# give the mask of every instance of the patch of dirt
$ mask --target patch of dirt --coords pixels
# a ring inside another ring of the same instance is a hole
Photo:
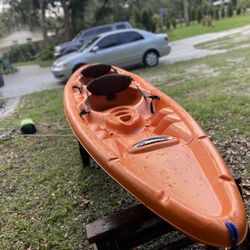
[[[201,97],[199,98],[211,96],[211,93],[208,89],[204,88],[202,89],[194,90],[187,93],[186,94],[187,96],[192,97]]]
[[[0,98],[0,108],[3,108],[4,106],[4,102],[5,104],[4,100]]]
[[[206,77],[215,77],[219,75],[220,71],[214,69],[209,67],[206,63],[202,64],[193,65],[184,69],[182,67],[181,71],[170,72],[168,71],[157,72],[157,74],[153,74],[145,76],[144,76],[147,80],[148,81],[159,87],[159,86],[167,84],[167,85],[171,86],[173,85],[185,83],[185,82],[200,79]]]
[[[226,61],[227,62],[234,65],[244,62],[246,59],[245,57],[240,57],[236,58],[231,58]]]
[[[235,96],[250,96],[250,87],[246,88],[239,89],[239,87],[237,86],[232,86],[225,88],[222,92],[226,94],[231,94],[231,95],[233,94]]]
[[[190,73],[194,74],[200,77],[207,76],[214,77],[219,75],[221,73],[213,68],[211,68],[206,64],[197,64],[190,68],[185,70],[185,75],[188,75]]]

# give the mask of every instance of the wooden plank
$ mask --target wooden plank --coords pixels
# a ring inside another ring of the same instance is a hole
[[[158,222],[162,222],[172,228],[172,227],[165,222],[145,207],[140,204],[130,208],[122,211],[112,215],[97,220],[93,222],[86,225],[87,235],[90,243],[99,241],[111,235],[117,234],[127,226],[130,230],[133,228],[137,228],[137,232],[140,229],[149,227],[153,224],[157,224]]]
[[[133,247],[137,246],[154,239],[155,238],[175,230],[173,227],[153,213],[148,209],[141,204],[122,211],[116,214],[99,219],[93,222],[86,225],[87,236],[90,243],[95,243],[97,249],[129,249]],[[172,245],[169,247],[180,246],[187,246],[193,243],[193,241],[185,237],[179,243],[175,242],[171,242]]]

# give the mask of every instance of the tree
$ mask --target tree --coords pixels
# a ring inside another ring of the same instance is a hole
[[[184,18],[186,26],[189,26],[190,22],[189,21],[189,1],[187,0],[183,0],[184,12]]]
[[[202,11],[200,5],[196,10],[196,19],[198,23],[200,23],[202,19]]]
[[[224,18],[225,17],[225,13],[224,4],[221,8],[221,17]]]
[[[71,38],[71,28],[70,19],[69,8],[68,4],[66,0],[60,0],[61,5],[62,5],[64,15],[64,19],[65,35],[65,40],[70,40]]]
[[[227,15],[228,17],[232,17],[233,15],[233,5],[231,1],[229,1],[227,11]]]

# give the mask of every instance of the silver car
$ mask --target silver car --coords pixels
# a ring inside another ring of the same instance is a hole
[[[73,72],[83,65],[91,63],[102,63],[114,65],[120,67],[130,67],[136,65],[143,64],[149,67],[153,67],[157,65],[159,60],[159,57],[164,56],[170,53],[171,48],[168,42],[168,36],[165,34],[155,34],[139,29],[127,29],[125,30],[121,30],[104,33],[95,37],[81,48],[79,51],[68,54],[54,61],[52,68],[52,71],[55,77],[63,81],[67,80]]]

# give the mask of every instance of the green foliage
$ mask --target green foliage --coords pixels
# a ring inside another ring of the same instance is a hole
[[[220,18],[219,10],[220,9],[216,8],[214,10],[214,19],[217,20]]]
[[[51,45],[42,50],[37,54],[37,59],[43,61],[51,60],[54,59],[53,50],[54,52],[54,45]]]
[[[200,23],[202,19],[202,11],[201,7],[198,7],[196,10],[196,19],[198,23]]]
[[[172,20],[172,25],[175,30],[176,27],[177,26],[175,16]]]
[[[191,8],[190,15],[190,21],[193,22],[196,20],[196,12],[195,8]]]
[[[225,16],[225,11],[224,6],[222,6],[221,11],[221,17],[224,18]]]
[[[166,25],[168,32],[170,30],[171,26],[170,22],[168,18],[166,18]]]
[[[154,14],[151,9],[143,9],[142,13],[137,10],[134,11],[135,26],[139,28],[145,29],[152,32],[155,32],[157,28],[157,26],[160,26],[160,24],[159,20],[158,15],[154,15]]]
[[[219,19],[219,10],[220,9],[216,8],[214,10],[214,19],[217,20]]]
[[[238,16],[239,15],[241,14],[241,8],[238,7],[236,12]]]
[[[36,55],[40,49],[38,45],[34,43],[30,44],[25,44],[17,46],[13,46],[10,50],[3,55],[3,58],[9,58],[11,62],[18,62],[34,60],[36,57]]]
[[[227,14],[227,16],[230,17],[234,16],[233,15],[233,5],[231,1],[228,3]]]

